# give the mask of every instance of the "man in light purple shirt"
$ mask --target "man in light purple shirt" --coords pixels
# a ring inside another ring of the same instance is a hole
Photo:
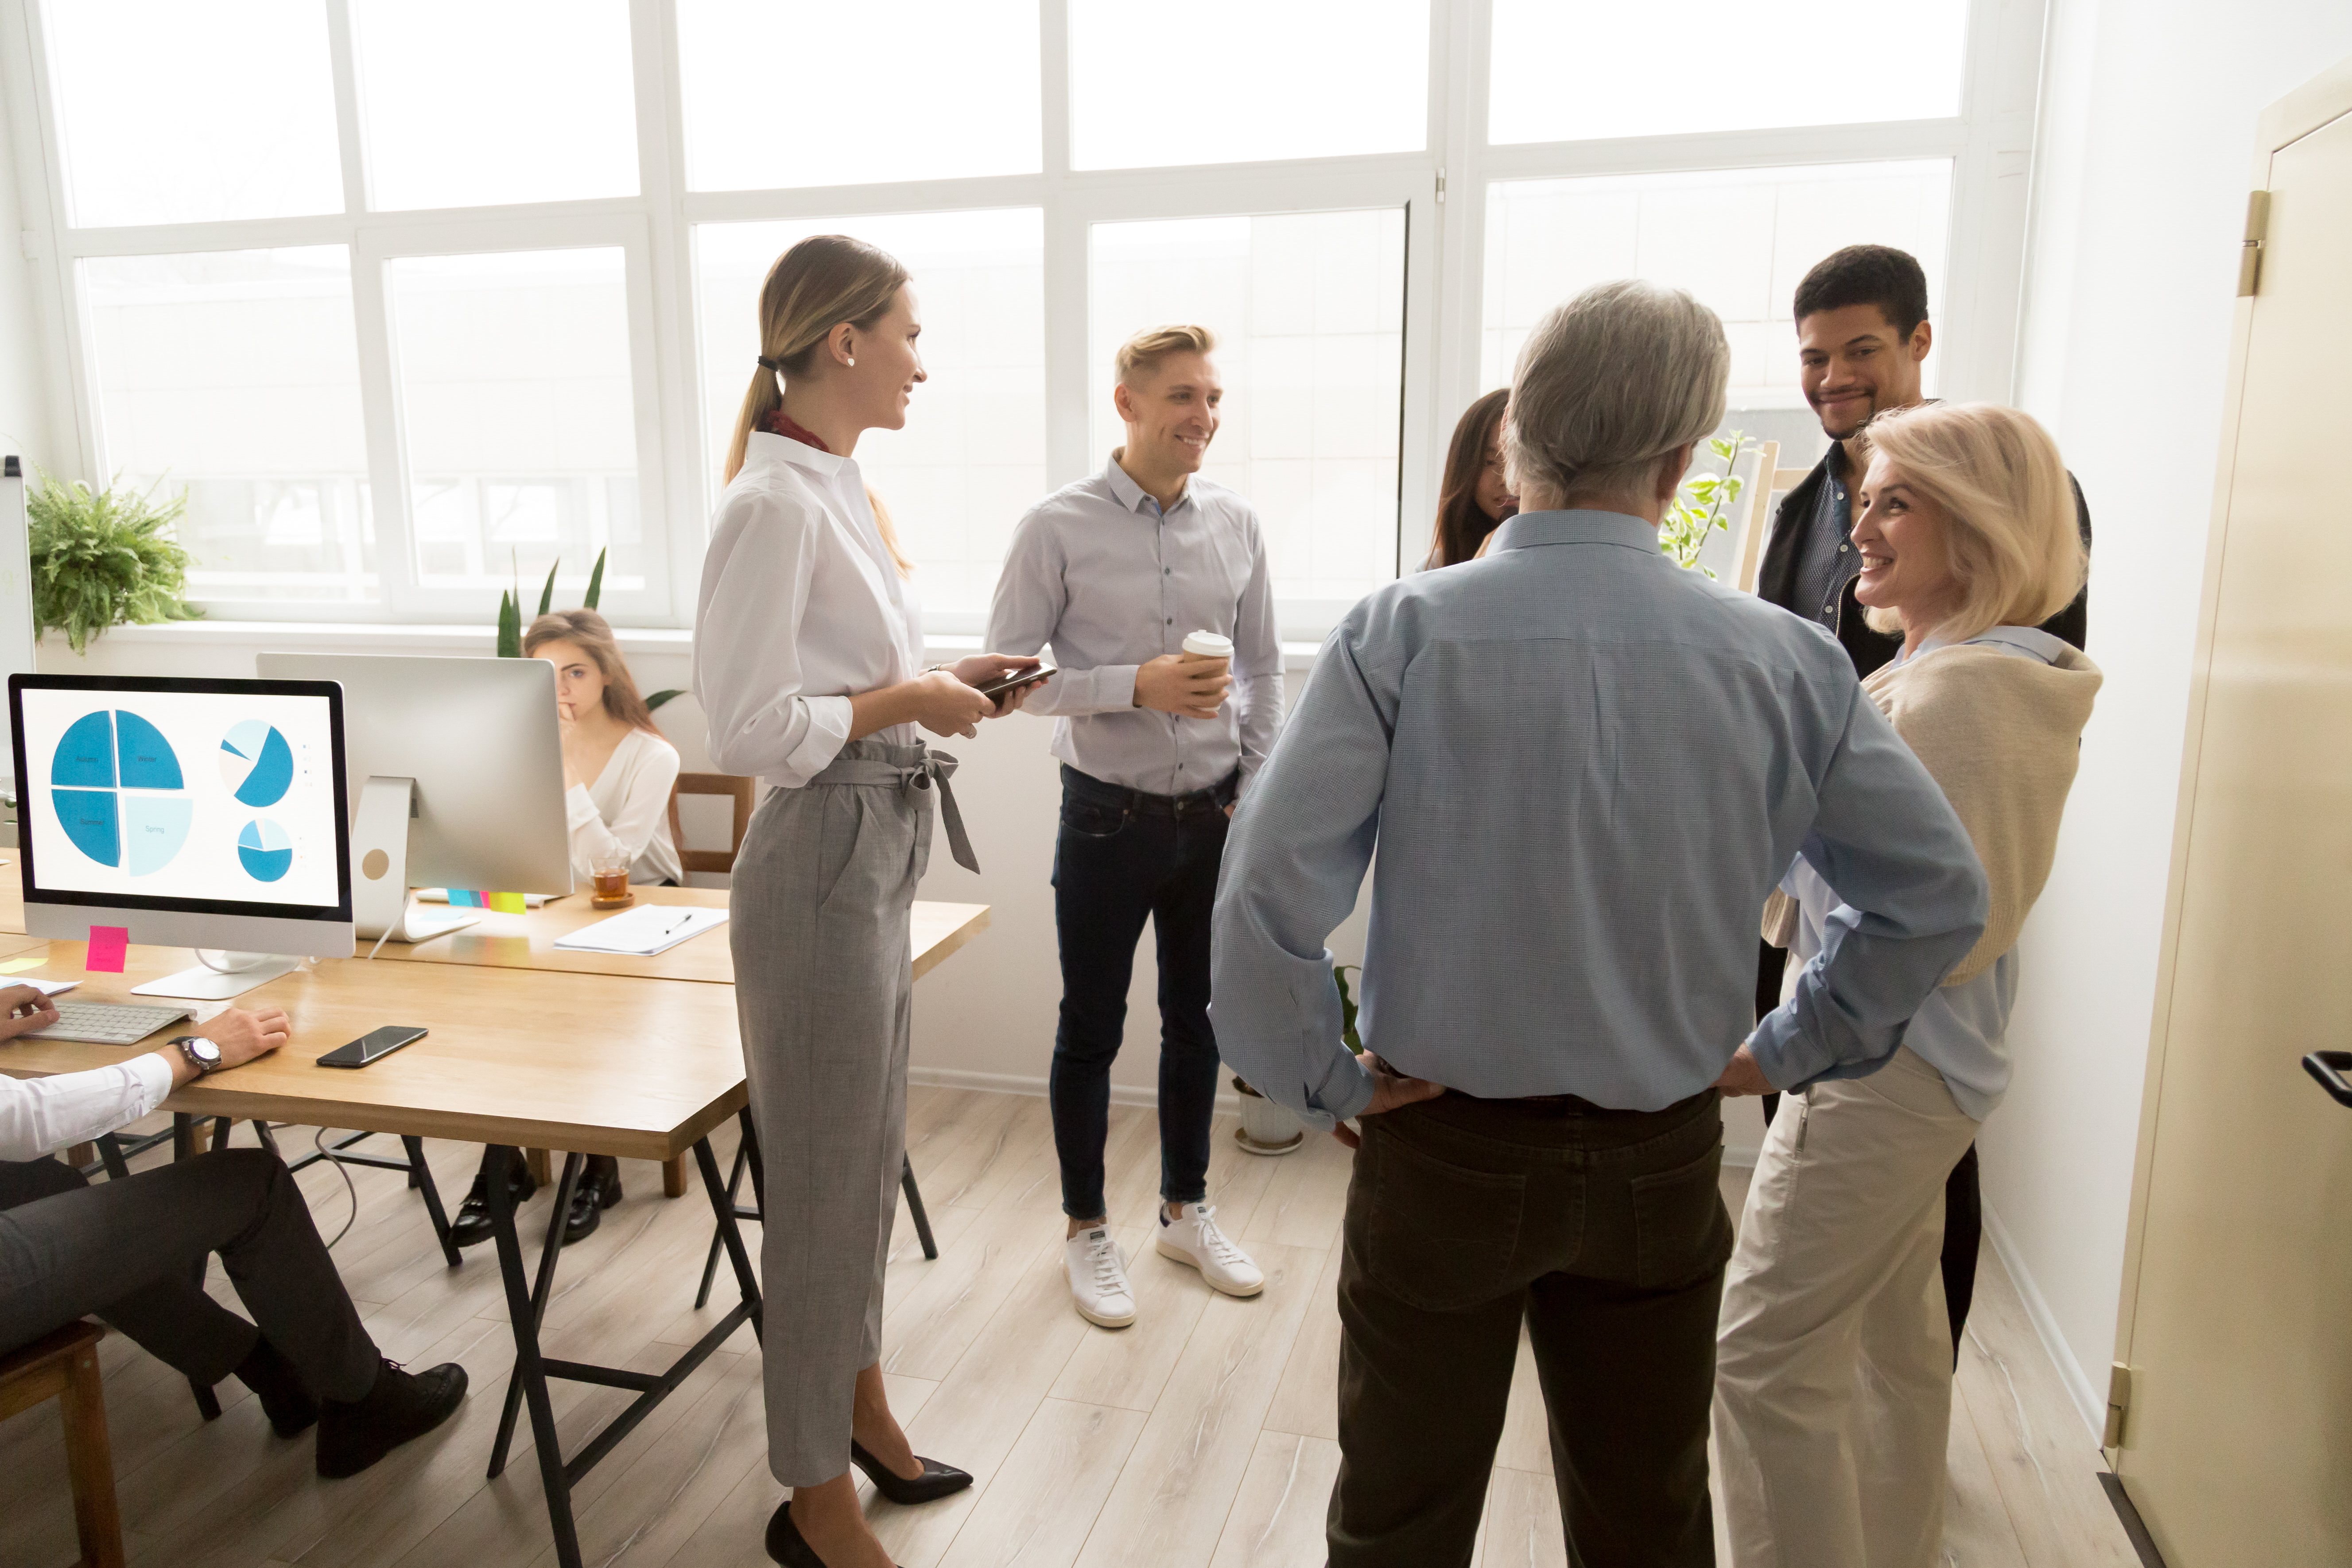
[[[1068,1228],[1065,1265],[1076,1310],[1098,1326],[1125,1327],[1137,1314],[1123,1254],[1110,1235],[1103,1187],[1110,1068],[1121,1044],[1134,952],[1148,915],[1156,931],[1162,1027],[1158,1100],[1163,1167],[1158,1249],[1231,1296],[1255,1296],[1263,1274],[1216,1226],[1205,1185],[1219,1058],[1208,1017],[1211,916],[1229,814],[1271,749],[1282,719],[1281,664],[1262,528],[1243,498],[1197,476],[1219,424],[1223,391],[1206,328],[1172,325],[1139,333],[1119,350],[1115,402],[1128,436],[1101,472],[1047,496],[1018,524],[993,600],[987,646],[1021,656],[1051,645],[1060,672],[1027,706],[1056,719],[1051,751],[1063,762],[1064,802],[1053,877],[1064,986],[1049,1088]],[[1230,640],[1230,659],[1186,658],[1182,644],[1195,632]]]

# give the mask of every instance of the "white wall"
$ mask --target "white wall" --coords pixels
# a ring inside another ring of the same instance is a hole
[[[64,452],[52,446],[48,410],[55,382],[48,373],[40,319],[35,309],[35,268],[49,264],[26,260],[22,237],[26,228],[24,202],[39,199],[37,193],[21,192],[15,142],[20,117],[11,104],[0,107],[0,453],[24,456],[28,479],[35,462],[57,471],[70,466]],[[11,98],[19,78],[5,73],[0,79]]]
[[[2116,1321],[2124,1245],[2179,779],[2189,664],[2208,533],[2237,261],[2259,110],[2352,50],[2352,5],[2319,0],[2053,0],[2017,401],[2049,425],[2089,498],[2095,527],[2089,649],[2105,673],[2051,881],[2022,936],[2023,978],[2011,1037],[2018,1064],[2015,1087],[1981,1137],[1986,1196],[2000,1243],[2032,1291],[2086,1414],[2103,1403]]]

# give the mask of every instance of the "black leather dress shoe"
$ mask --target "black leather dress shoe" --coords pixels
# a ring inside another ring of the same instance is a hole
[[[467,1391],[468,1377],[461,1365],[447,1363],[415,1375],[387,1360],[381,1363],[375,1384],[362,1400],[348,1403],[323,1401],[315,1447],[315,1469],[322,1479],[346,1479],[368,1468],[396,1447],[437,1427],[456,1411]]]
[[[604,1156],[590,1156],[574,1192],[565,1222],[564,1243],[567,1247],[586,1237],[599,1228],[602,1212],[618,1204],[624,1197],[617,1158]]]
[[[913,1479],[899,1477],[853,1439],[851,1453],[854,1463],[866,1475],[880,1494],[892,1502],[903,1505],[926,1503],[952,1494],[972,1485],[973,1477],[967,1472],[917,1455],[918,1461],[924,1467],[922,1475]]]
[[[451,1240],[461,1248],[489,1240],[494,1233],[488,1210],[487,1184],[478,1173],[451,1226]],[[517,1208],[535,1194],[536,1184],[526,1165],[517,1163],[509,1189]]]
[[[765,1549],[772,1561],[787,1568],[830,1568],[801,1533],[790,1516],[790,1500],[786,1500],[777,1507],[769,1522],[765,1536]]]

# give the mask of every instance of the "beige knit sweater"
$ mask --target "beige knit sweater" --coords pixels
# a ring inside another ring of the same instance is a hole
[[[1938,648],[1874,672],[1862,685],[1942,789],[1968,832],[1990,884],[1990,910],[1983,936],[1942,984],[1954,986],[1975,977],[2010,950],[2051,871],[2060,818],[2078,765],[2080,737],[2104,677],[2085,655],[2068,646],[2051,665],[1985,645],[1959,644]],[[1764,936],[1785,947],[1794,925],[1794,906],[1777,891],[1765,911]]]

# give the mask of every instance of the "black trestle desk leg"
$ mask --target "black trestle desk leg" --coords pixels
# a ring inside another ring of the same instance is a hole
[[[539,1343],[540,1311],[556,1253],[561,1249],[562,1225],[582,1163],[580,1154],[568,1155],[541,1271],[541,1300],[535,1301],[526,1284],[512,1195],[507,1187],[513,1163],[522,1159],[520,1150],[506,1146],[486,1148],[481,1171],[518,1352],[505,1413],[488,1472],[493,1479],[502,1472],[511,1435],[517,1395],[528,1401],[552,1535],[561,1568],[583,1568],[568,1480]]]
[[[698,1311],[707,1306],[714,1284],[716,1269],[724,1248],[724,1238],[715,1226],[694,1306]],[[749,1165],[748,1151],[739,1142],[727,1185],[728,1201],[739,1217],[758,1217],[743,1211],[738,1203],[740,1185]]]
[[[117,1134],[110,1131],[99,1136],[97,1142],[100,1162],[110,1181],[126,1179],[131,1174]]]
[[[901,1188],[908,1205],[925,1258],[936,1261],[939,1253],[909,1159],[902,1159]]]
[[[450,1224],[425,1155],[422,1137],[404,1135],[403,1140],[409,1160],[408,1186],[421,1192],[433,1229],[448,1267],[454,1268],[461,1266],[462,1257],[453,1239]]]
[[[569,1152],[559,1183],[536,1279],[528,1301],[528,1328],[534,1367],[541,1363],[538,1340],[563,1241],[563,1233],[572,1197],[584,1164],[584,1154]],[[509,1383],[488,1472],[493,1479],[503,1470],[522,1398],[526,1392],[525,1380],[519,1373]],[[553,1432],[539,1433],[534,1414],[534,1438],[541,1449],[543,1468],[553,1445]],[[507,1284],[510,1298],[520,1282],[520,1244],[517,1240],[518,1268]],[[544,1372],[538,1374],[536,1398],[546,1398]],[[552,1457],[559,1472],[562,1467],[560,1452]],[[519,1346],[523,1336],[518,1330]]]
[[[757,1340],[763,1343],[763,1302],[757,1276],[742,1241],[733,1196],[720,1182],[716,1158],[706,1136],[696,1142],[695,1153],[719,1229],[737,1277],[741,1299],[750,1310],[750,1320]]]

